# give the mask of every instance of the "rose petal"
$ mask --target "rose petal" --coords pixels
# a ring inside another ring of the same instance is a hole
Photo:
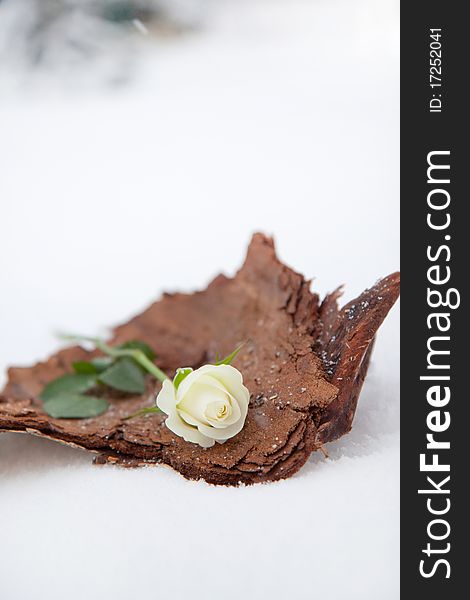
[[[209,424],[205,412],[208,405],[217,402],[226,402],[230,399],[226,391],[220,389],[214,386],[203,384],[198,381],[192,385],[177,406],[177,408],[182,410],[203,424]]]
[[[237,396],[237,393],[240,387],[244,387],[242,374],[237,369],[230,365],[219,365],[211,367],[213,368],[207,374],[222,383],[222,384],[233,396]]]
[[[179,408],[177,410],[180,416],[189,424],[196,427],[200,424],[200,421],[190,415],[183,410]]]
[[[178,406],[187,413],[190,413],[197,418],[204,424],[213,426],[217,428],[223,428],[235,423],[241,418],[242,414],[239,400],[230,394],[220,381],[208,375],[202,375],[193,385],[188,392],[185,397]],[[203,390],[195,386],[201,386],[205,385],[219,390],[229,401],[232,411],[231,415],[223,421],[215,421],[209,418],[206,413],[207,406],[213,402],[222,401],[222,398],[215,399],[212,394],[211,390],[207,390],[206,403],[203,409],[204,402],[201,397],[199,407],[204,412],[197,414],[193,409],[188,409],[188,405],[193,402],[192,398],[188,400],[188,395],[192,393],[203,393]],[[249,397],[248,392],[245,397],[243,390],[238,394],[243,396],[242,404],[249,401]],[[244,390],[247,391],[243,386]]]
[[[157,405],[169,415],[166,421],[167,427],[187,441],[193,442],[205,447],[213,446],[215,440],[221,443],[234,436],[243,428],[248,410],[249,398],[249,391],[243,384],[243,378],[240,372],[230,365],[205,365],[191,373],[182,381],[176,391],[171,382],[165,382],[157,399]],[[219,406],[230,405],[230,413],[225,419],[220,419],[208,417],[207,407],[215,404]]]
[[[175,389],[173,384],[171,380],[166,379],[163,383],[160,391],[157,396],[156,401],[157,407],[167,414],[171,414],[174,410],[176,406],[176,398]]]
[[[198,444],[202,447],[208,448],[214,445],[214,437],[209,437],[200,432],[200,430],[187,424],[176,412],[168,417],[165,423],[166,425],[172,432],[181,437],[186,441]]]
[[[214,440],[204,435],[195,427],[185,422],[178,413],[176,406],[176,396],[173,383],[169,380],[165,380],[157,397],[156,403],[159,408],[169,416],[164,423],[172,432],[190,442],[196,443],[203,447],[210,447],[214,445]]]
[[[225,428],[217,428],[208,426],[201,424],[198,426],[198,430],[207,437],[211,437],[215,440],[221,441],[222,440],[226,440],[234,436],[241,431],[244,425],[244,419],[240,419],[238,422]]]

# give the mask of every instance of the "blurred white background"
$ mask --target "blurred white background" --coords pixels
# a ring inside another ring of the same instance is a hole
[[[92,1],[77,13],[72,2],[46,0],[54,7],[71,9],[39,28],[34,0],[0,0],[0,253],[2,290],[0,296],[0,368],[31,363],[58,349],[55,330],[100,334],[145,307],[163,291],[201,289],[220,270],[232,275],[241,263],[252,231],[274,234],[281,259],[314,280],[313,287],[322,294],[346,282],[345,300],[399,267],[399,28],[397,0],[240,0],[155,2],[111,21],[98,18]],[[223,489],[188,481],[164,467],[134,471],[92,467],[87,453],[16,434],[0,435],[0,570],[2,600],[155,597],[206,599],[311,598],[385,600],[398,598],[398,311],[395,307],[382,328],[352,433],[330,447],[331,460],[316,457],[292,480],[253,488]]]

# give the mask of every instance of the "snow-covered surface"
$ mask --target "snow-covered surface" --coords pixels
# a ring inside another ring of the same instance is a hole
[[[136,313],[164,290],[201,288],[218,272],[235,273],[252,231],[274,233],[281,258],[314,280],[313,286],[323,294],[345,281],[347,299],[398,267],[398,10],[396,1],[245,0],[214,3],[202,32],[159,43],[142,62],[136,82],[128,88],[77,93],[45,86],[41,91],[4,94],[0,116],[0,263],[3,282],[0,297],[0,367],[34,362],[58,348],[54,330],[95,333]],[[88,453],[17,433],[0,435],[0,596],[5,600],[129,598],[214,599],[309,598],[385,600],[398,598],[398,498],[399,426],[398,308],[394,309],[382,327],[352,433],[329,447],[330,460],[315,455],[298,475],[281,483],[229,490],[188,481],[165,467],[132,470],[93,467]]]

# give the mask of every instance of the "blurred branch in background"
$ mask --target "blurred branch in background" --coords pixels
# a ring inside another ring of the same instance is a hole
[[[205,0],[0,0],[0,78],[11,83],[22,83],[48,75],[66,84],[94,81],[117,85],[125,83],[132,77],[137,57],[144,44],[163,37],[183,34],[197,29],[204,14]]]

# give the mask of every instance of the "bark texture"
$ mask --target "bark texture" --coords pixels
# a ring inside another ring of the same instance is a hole
[[[348,432],[351,428],[359,395],[367,370],[375,333],[399,295],[399,273],[391,274],[341,309],[337,305],[339,289],[320,302],[318,296],[310,291],[310,282],[277,260],[272,239],[256,233],[249,247],[245,263],[233,279],[219,275],[204,291],[191,294],[166,294],[141,314],[115,329],[112,345],[136,338],[147,342],[157,353],[157,364],[170,375],[180,366],[197,367],[214,360],[216,353],[226,354],[241,342],[247,342],[233,364],[242,372],[251,397],[246,425],[238,435],[221,445],[203,449],[176,436],[164,426],[165,415],[153,414],[126,421],[125,417],[141,407],[152,405],[160,384],[149,384],[144,396],[113,398],[108,412],[96,418],[81,420],[53,419],[43,412],[39,394],[46,383],[71,370],[72,362],[94,356],[79,347],[68,348],[31,367],[9,369],[7,385],[0,395],[0,431],[25,431],[96,452],[95,462],[134,466],[152,463],[166,463],[188,478],[229,485],[247,484],[289,477],[303,465],[312,451]]]

